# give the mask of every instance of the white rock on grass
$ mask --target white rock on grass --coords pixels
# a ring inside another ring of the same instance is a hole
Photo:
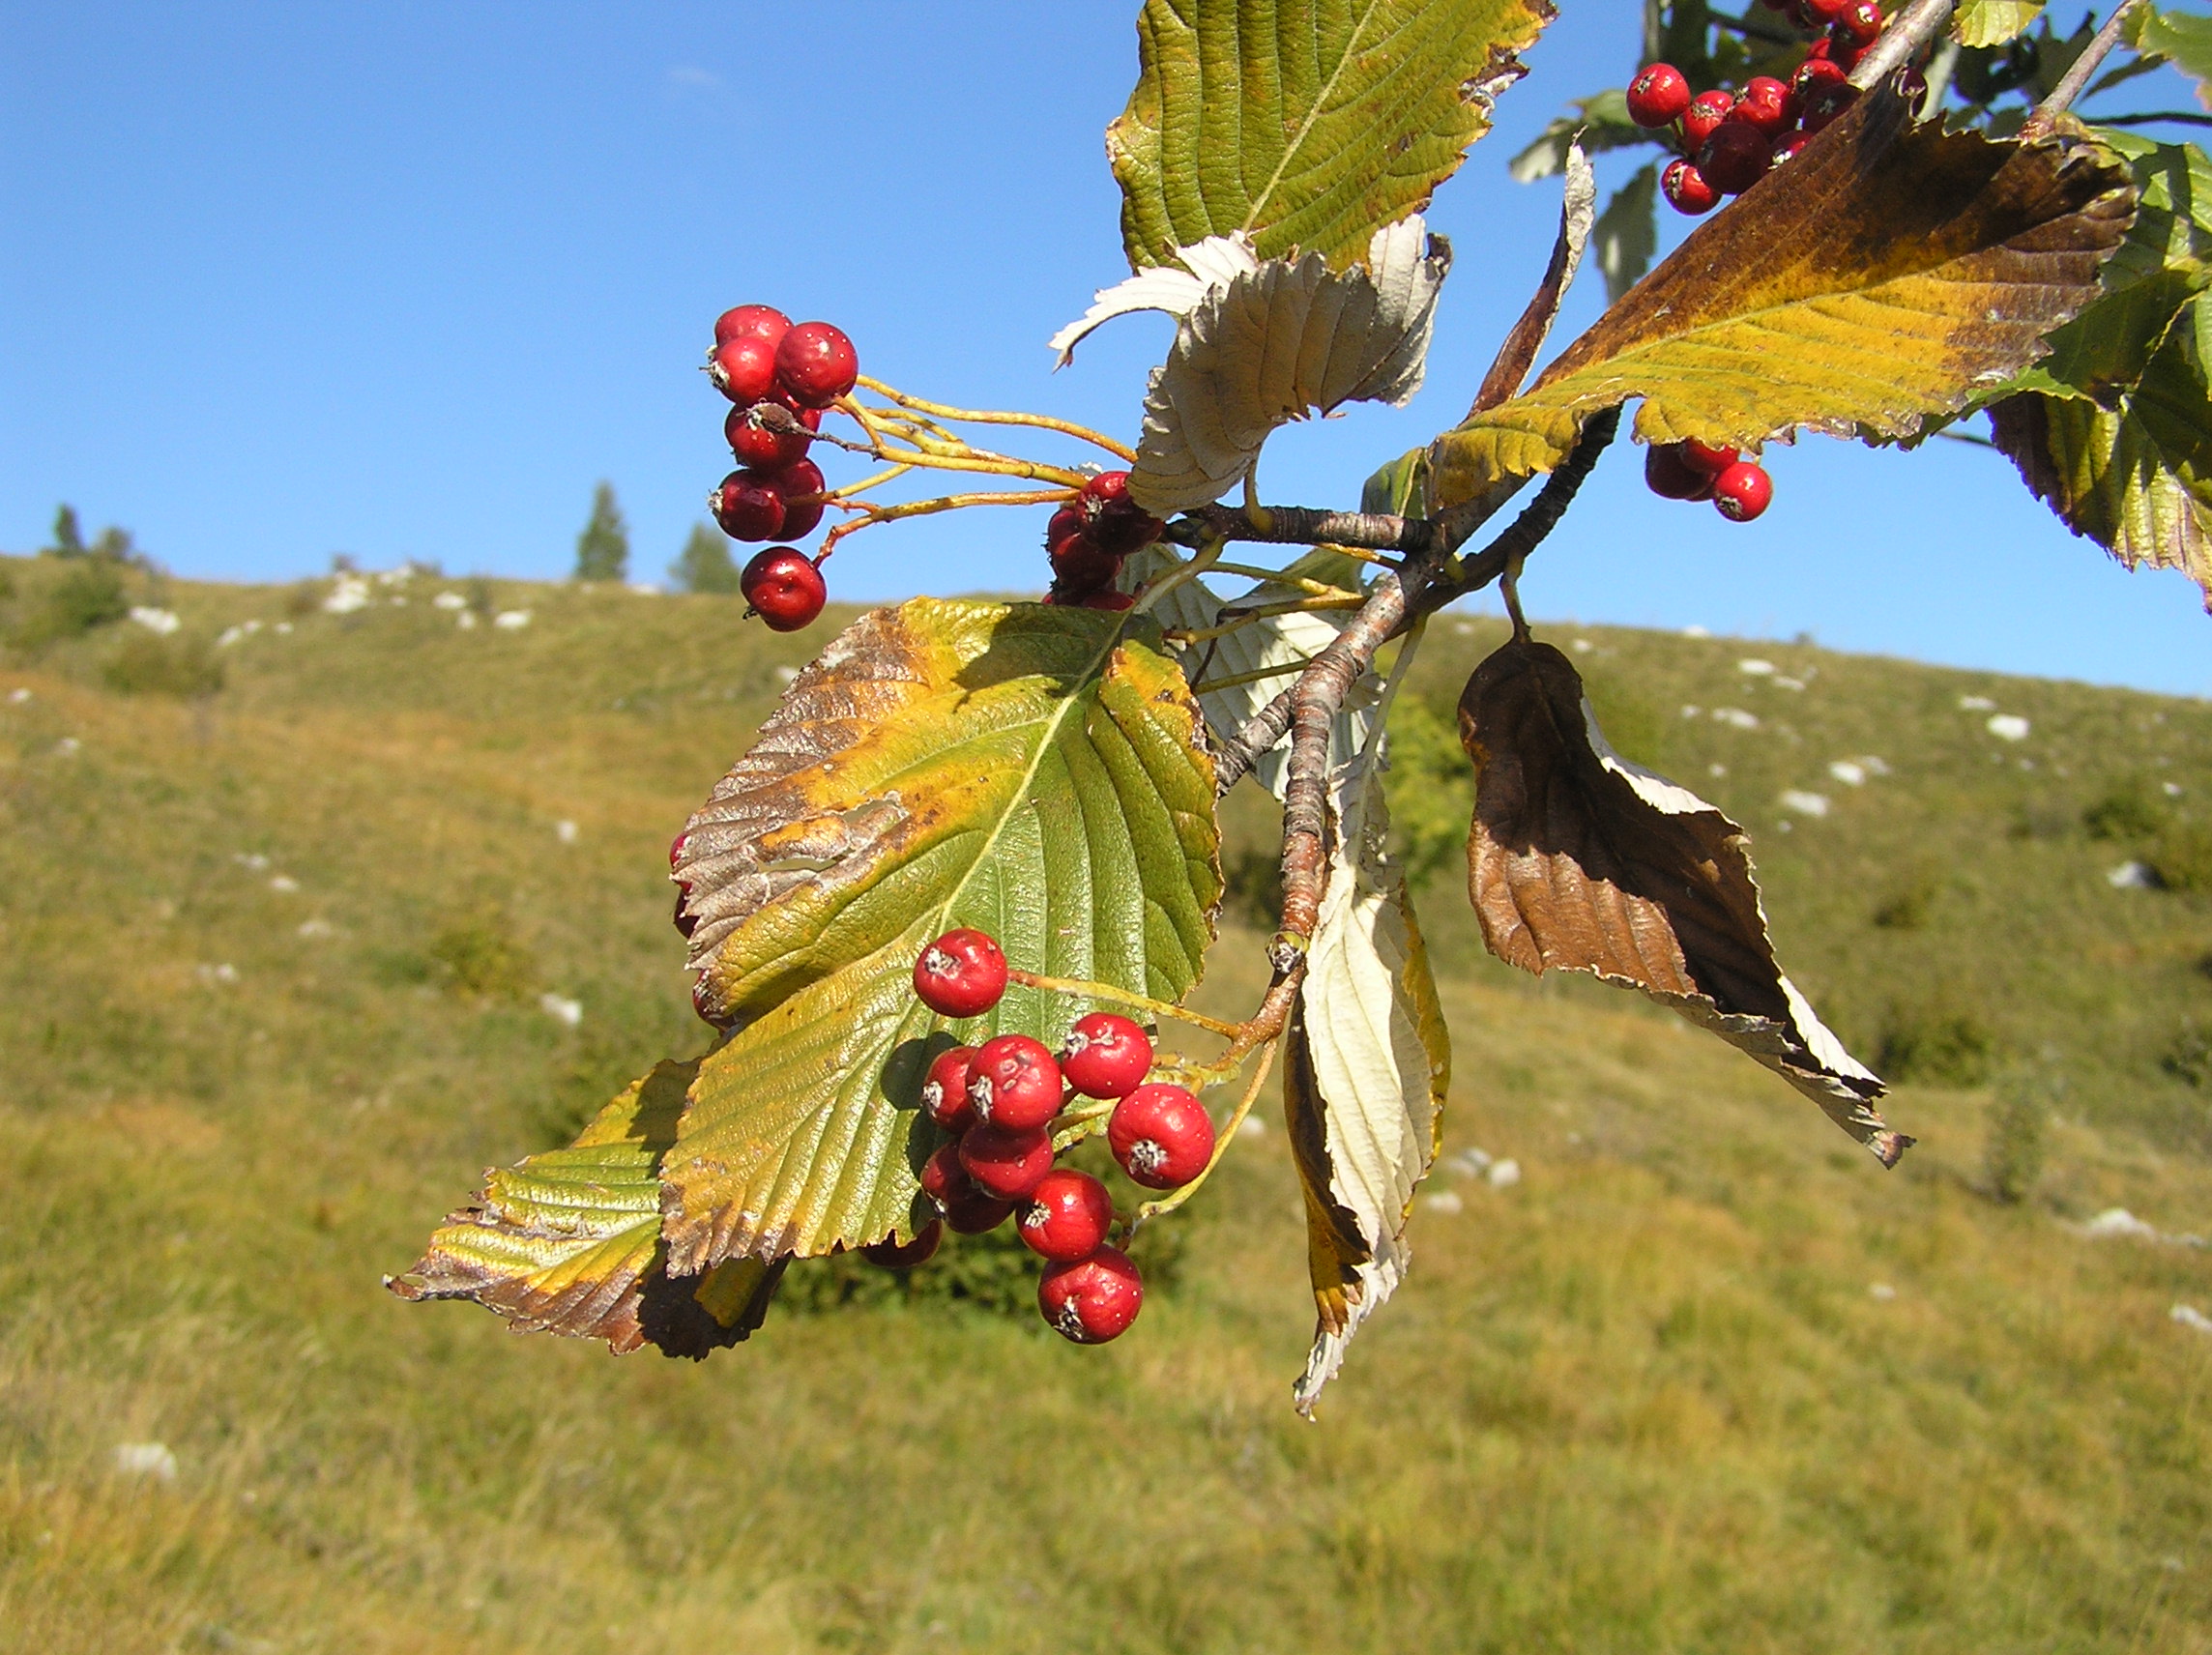
[[[1446,1169],[1461,1176],[1479,1177],[1487,1174],[1495,1159],[1481,1147],[1470,1147],[1456,1152],[1444,1160]]]
[[[2030,722],[2026,717],[2013,714],[1998,713],[1989,717],[1985,726],[1990,734],[2007,741],[2019,741],[2026,739],[2030,731]]]
[[[235,984],[239,979],[239,974],[235,967],[227,962],[214,965],[203,964],[195,967],[196,974],[202,983],[210,986]]]
[[[2105,875],[2108,885],[2116,889],[2154,889],[2158,882],[2153,869],[2141,860],[2131,859],[2112,868]]]
[[[2153,1226],[2138,1218],[2125,1208],[2115,1207],[2101,1211],[2081,1227],[2083,1234],[2093,1237],[2119,1236],[2156,1240],[2161,1234]]]
[[[580,1024],[583,1008],[580,1001],[548,992],[540,996],[538,1002],[542,1010],[568,1028],[575,1028]]]
[[[1750,731],[1760,728],[1760,717],[1746,710],[1732,708],[1715,709],[1712,714],[1714,720],[1740,730]]]
[[[2172,798],[2177,798],[2183,797],[2185,791],[2180,784],[2168,780],[2162,783],[2162,790],[2166,797]]]
[[[1967,695],[1959,697],[1958,704],[1960,710],[1967,711],[1994,711],[1995,705],[1994,701],[1978,695]]]
[[[1681,635],[1686,638],[1699,639],[1710,638],[1712,634],[1706,627],[1693,624],[1682,628]]]
[[[301,887],[299,882],[291,876],[279,874],[270,878],[269,886],[274,891],[286,894],[298,892]]]
[[[140,605],[129,609],[129,620],[160,635],[174,634],[181,627],[181,619],[172,611],[157,607]]]
[[[2212,1319],[2189,1304],[2176,1302],[2168,1312],[2170,1320],[2199,1333],[2212,1335]]]
[[[1773,677],[1777,671],[1775,664],[1762,658],[1740,658],[1736,663],[1736,668],[1739,673],[1747,677]]]
[[[1798,815],[1822,819],[1830,812],[1831,802],[1825,796],[1793,789],[1783,791],[1779,800],[1781,808]]]
[[[7,699],[10,705],[20,706],[28,704],[34,699],[33,692],[27,687],[18,686],[9,692]]]
[[[494,619],[493,624],[500,629],[518,630],[528,626],[531,623],[533,613],[529,610],[510,610],[499,613]]]
[[[1445,1190],[1434,1193],[1426,1194],[1420,1197],[1420,1205],[1427,1210],[1443,1214],[1455,1214],[1464,1210],[1464,1200],[1456,1191]]]
[[[558,841],[563,844],[573,844],[577,842],[579,830],[576,822],[563,818],[555,824],[555,831]]]
[[[1503,1158],[1494,1162],[1487,1171],[1486,1176],[1489,1183],[1496,1188],[1512,1187],[1522,1181],[1523,1171],[1519,1162],[1512,1158]]]
[[[774,669],[774,676],[779,682],[787,685],[795,682],[800,673],[800,669],[789,666],[779,666]]]
[[[1793,692],[1803,692],[1806,687],[1806,682],[1796,678],[1786,676],[1777,676],[1770,681],[1775,687]]]
[[[82,743],[76,737],[64,737],[57,741],[54,749],[57,754],[63,756],[74,755],[80,751]]]
[[[1878,1302],[1893,1302],[1897,1295],[1897,1289],[1889,1283],[1873,1283],[1868,1288],[1869,1295]]]
[[[176,1456],[166,1445],[159,1442],[119,1443],[112,1454],[115,1469],[124,1475],[145,1477],[163,1482],[174,1482],[180,1472]]]
[[[1571,648],[1578,653],[1589,653],[1595,647],[1591,640],[1578,637],[1572,640]]]
[[[297,926],[297,934],[304,939],[313,940],[325,938],[335,935],[335,927],[326,919],[317,917],[309,919]]]
[[[456,617],[456,624],[459,630],[475,629],[479,624],[477,615],[472,611],[464,609]]]
[[[465,609],[467,605],[467,599],[462,594],[449,591],[440,593],[433,597],[432,602],[438,609],[451,611]]]
[[[1257,1114],[1248,1115],[1237,1128],[1237,1137],[1258,1140],[1266,1137],[1268,1129],[1266,1121]]]
[[[338,577],[331,593],[323,601],[322,608],[331,614],[344,614],[356,612],[367,606],[372,600],[368,583],[355,575],[346,574]]]
[[[1863,786],[1869,773],[1862,765],[1854,761],[1842,760],[1833,762],[1826,769],[1831,778],[1840,783],[1853,787]]]
[[[229,648],[243,640],[247,635],[242,626],[234,624],[225,628],[216,639],[216,647],[220,648]]]

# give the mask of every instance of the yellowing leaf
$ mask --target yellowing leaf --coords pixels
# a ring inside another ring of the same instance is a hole
[[[1487,944],[1496,955],[1537,975],[1550,969],[1580,971],[1638,989],[1719,1035],[1784,1078],[1888,1166],[1910,1145],[1872,1106],[1886,1089],[1824,1028],[1775,962],[1741,828],[1692,793],[1620,759],[1603,740],[1572,664],[1555,649],[1531,642],[1511,642],[1491,655],[1471,677],[1460,702],[1461,735],[1477,771],[1476,806],[1469,843],[1470,893]]]
[[[660,1246],[660,1160],[673,1139],[695,1063],[664,1062],[608,1105],[568,1148],[533,1156],[510,1170],[490,1172],[480,1203],[451,1213],[413,1270],[386,1284],[404,1299],[473,1298],[508,1318],[513,1329],[604,1338],[618,1354],[653,1342],[668,1354],[703,1357],[710,1350],[742,1341],[760,1324],[783,1266],[733,1261],[692,1280],[670,1280],[663,1267]]]
[[[670,1268],[684,1275],[737,1256],[813,1255],[910,1232],[917,1173],[937,1136],[917,1112],[925,1062],[952,1037],[911,992],[912,963],[929,939],[958,924],[990,930],[1017,968],[1179,1000],[1199,977],[1220,891],[1213,768],[1199,736],[1199,711],[1150,621],[1078,609],[920,599],[861,618],[797,680],[757,740],[689,824],[676,877],[690,884],[693,953],[716,1014],[748,1020],[702,1061],[662,1176]],[[1056,1045],[1084,1003],[1015,986],[993,1012],[958,1026],[965,1040],[1019,1031]]]
[[[2197,82],[2197,101],[2212,111],[2212,17],[2174,10],[2159,10],[2143,4],[2129,20],[2130,41],[2141,54],[2167,59],[2178,71]]]
[[[1952,21],[1952,37],[1966,47],[1987,47],[2006,44],[2030,29],[2043,10],[2045,0],[1962,0]]]
[[[2123,170],[2092,143],[2067,135],[2021,145],[1912,124],[1903,99],[1885,86],[1869,93],[1791,160],[1706,222],[1544,371],[1528,391],[1441,437],[1431,450],[1441,505],[1470,499],[1499,480],[1556,467],[1589,414],[1642,395],[1635,433],[1648,443],[1693,437],[1740,447],[1798,425],[1882,435],[1906,435],[2016,374],[2042,353],[2044,336],[2096,296],[2098,267],[2128,230],[2134,198]]]
[[[1429,236],[1417,216],[1375,232],[1365,264],[1335,275],[1317,252],[1294,262],[1273,258],[1209,288],[1180,321],[1167,362],[1151,375],[1129,493],[1149,509],[1162,514],[1212,503],[1250,472],[1267,436],[1283,423],[1357,399],[1406,403],[1421,385],[1437,297],[1451,258],[1447,243]]]
[[[1310,1415],[1323,1386],[1335,1375],[1356,1328],[1394,1292],[1411,1260],[1405,1234],[1415,1189],[1433,1163],[1450,1075],[1449,1038],[1401,871],[1384,855],[1386,821],[1380,783],[1370,763],[1356,758],[1340,779],[1331,800],[1337,830],[1328,880],[1290,1032],[1284,1102],[1308,1218],[1309,1263],[1318,1314],[1314,1344],[1293,1396],[1300,1412]]]
[[[1266,257],[1310,249],[1340,267],[1362,255],[1374,231],[1421,209],[1488,126],[1491,100],[1524,72],[1514,54],[1530,44],[1553,14],[1549,0],[1147,0],[1139,21],[1140,77],[1126,110],[1107,131],[1108,155],[1123,193],[1122,227],[1129,261],[1136,270],[1167,262],[1177,248],[1241,230]]]

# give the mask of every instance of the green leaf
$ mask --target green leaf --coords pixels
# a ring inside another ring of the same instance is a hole
[[[1962,45],[1971,48],[1994,46],[2009,42],[2030,29],[2043,10],[2044,0],[1963,0],[1952,20],[1952,35]]]
[[[1488,126],[1493,97],[1524,73],[1515,54],[1532,43],[1553,15],[1549,0],[1147,0],[1139,22],[1140,76],[1126,110],[1107,131],[1108,155],[1123,193],[1122,229],[1132,268],[1154,266],[1209,236],[1246,232],[1264,257],[1317,250],[1340,268],[1363,255],[1374,231],[1422,208]]]
[[[694,1279],[673,1281],[666,1275],[660,1243],[660,1164],[671,1143],[697,1063],[663,1062],[609,1104],[568,1147],[530,1157],[512,1169],[490,1172],[480,1203],[451,1213],[413,1270],[386,1283],[406,1299],[472,1298],[507,1318],[514,1329],[603,1338],[618,1354],[653,1342],[669,1354],[703,1357],[710,1350],[742,1341],[760,1324],[782,1268],[753,1261],[731,1262]]]
[[[1657,247],[1656,201],[1659,167],[1651,162],[1641,169],[1616,190],[1593,227],[1591,246],[1606,284],[1609,304],[1617,303],[1647,272]]]
[[[2139,52],[2163,58],[2197,83],[2198,102],[2212,111],[2212,16],[2170,11],[2158,11],[2144,5],[2130,22],[2131,43]]]
[[[1792,160],[1707,221],[1541,374],[1528,392],[1470,420],[1432,447],[1439,504],[1447,506],[1485,492],[1499,480],[1556,467],[1589,414],[1642,395],[1635,433],[1648,443],[1694,437],[1730,446],[1753,445],[1797,425],[1886,436],[1915,432],[1929,417],[1955,414],[1985,388],[2016,374],[2041,354],[2043,336],[2098,295],[2097,269],[2125,234],[2135,206],[2125,172],[2097,145],[2068,136],[2022,145],[1913,124],[1904,100],[1887,86],[1869,93]]]
[[[1517,183],[1532,183],[1564,171],[1569,149],[1579,141],[1586,155],[1659,142],[1654,132],[1639,127],[1628,117],[1624,90],[1613,89],[1573,104],[1576,115],[1557,118],[1533,141],[1508,162],[1508,175]]]
[[[2025,481],[2078,534],[2099,542],[2126,566],[2178,567],[2199,585],[2212,611],[2212,394],[2205,370],[2212,356],[2212,299],[2199,297],[2179,312],[2137,381],[2108,407],[2082,393],[2015,395],[1992,407],[1994,440],[2018,464]]]
[[[938,1138],[917,1106],[926,1060],[950,1043],[1018,1031],[1056,1045],[1087,1002],[1014,986],[989,1015],[948,1027],[913,998],[910,970],[927,941],[959,924],[991,931],[1016,968],[1179,1001],[1199,978],[1221,889],[1212,765],[1199,735],[1199,710],[1151,621],[1079,609],[920,599],[862,617],[796,681],[753,745],[689,824],[678,866],[708,1011],[743,1024],[702,1061],[661,1178],[670,1269],[684,1275],[736,1257],[808,1256],[912,1233],[917,1170]]]

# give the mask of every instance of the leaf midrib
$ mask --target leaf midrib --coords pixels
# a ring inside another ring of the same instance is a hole
[[[1345,73],[1368,25],[1387,0],[1370,0],[1348,37],[1346,46],[1293,137],[1286,145],[1274,170],[1253,202],[1240,228],[1249,235],[1257,230],[1263,209],[1281,183],[1293,159],[1325,109],[1341,77]]]

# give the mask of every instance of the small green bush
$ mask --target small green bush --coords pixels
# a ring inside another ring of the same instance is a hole
[[[225,685],[225,666],[204,636],[161,637],[133,627],[102,670],[106,686],[122,694],[157,694],[187,700],[215,695]]]
[[[2139,840],[2155,836],[2164,825],[2166,814],[2139,780],[2133,780],[2110,792],[2084,809],[2081,820],[2084,830],[2095,840]]]
[[[1987,1076],[1994,1043],[1987,1027],[1970,1012],[1944,1006],[1913,1005],[1894,1010],[1880,1045],[1877,1069],[1894,1080],[1958,1087],[1976,1086]]]
[[[2191,823],[2173,826],[2161,835],[2150,859],[2161,886],[2170,890],[2195,893],[2212,892],[2212,828]]]
[[[2180,1029],[2160,1062],[2166,1072],[2187,1085],[2199,1089],[2212,1089],[2212,1033],[2193,1023]]]
[[[1932,876],[1922,876],[1907,883],[1877,902],[1870,915],[1871,922],[1877,928],[1906,932],[1915,932],[1925,929],[1930,919],[1938,892],[1936,881]]]
[[[1423,701],[1402,695],[1391,714],[1384,786],[1391,816],[1391,846],[1403,864],[1409,884],[1418,888],[1462,864],[1472,805],[1471,768],[1453,728]]]
[[[495,909],[481,907],[469,915],[444,926],[433,940],[428,951],[453,993],[475,999],[517,999],[525,993],[530,984],[529,963],[523,951],[511,939],[509,923],[504,914]]]
[[[2009,1205],[2028,1199],[2040,1178],[2047,1160],[2049,1119],[2058,1084],[2052,1077],[2024,1072],[2008,1075],[1998,1088],[1991,1107],[1985,1143],[1984,1166],[1990,1191],[1996,1200]]]
[[[86,557],[72,560],[64,572],[47,586],[18,629],[16,643],[25,648],[39,648],[80,636],[127,618],[130,608],[121,565],[112,559]]]

